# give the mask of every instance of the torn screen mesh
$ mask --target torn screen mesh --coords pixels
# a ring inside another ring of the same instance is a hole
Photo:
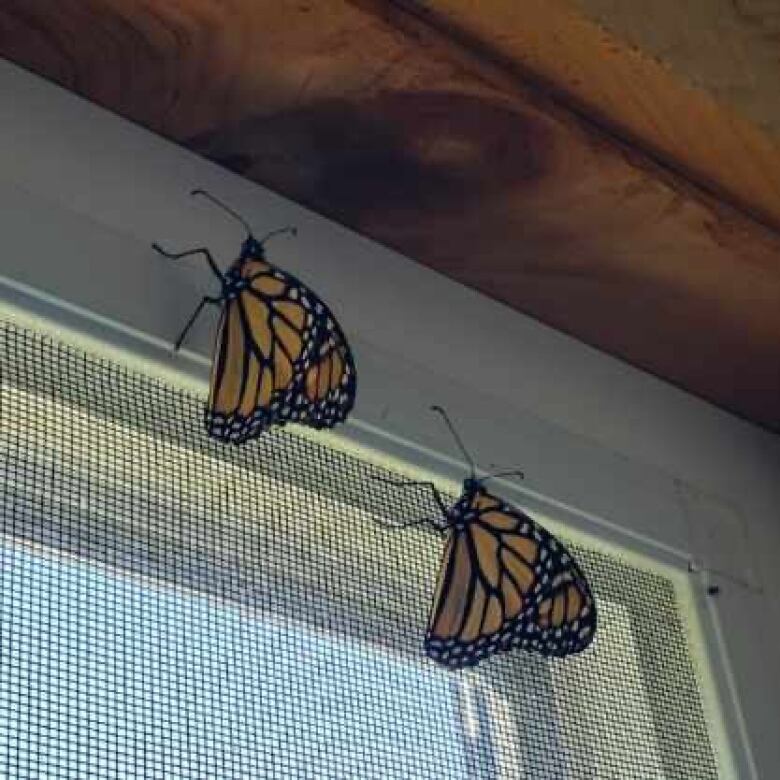
[[[437,512],[425,493],[391,488],[370,478],[384,471],[347,454],[280,430],[239,448],[210,441],[202,429],[202,399],[10,323],[0,323],[0,466],[2,475],[0,573],[0,777],[18,779],[77,778],[230,780],[256,778],[414,778],[565,778],[703,780],[719,776],[672,583],[616,558],[570,545],[591,581],[600,609],[599,634],[589,651],[567,660],[547,660],[521,651],[494,658],[467,672],[447,672],[423,657],[422,642],[442,541],[424,529],[387,530],[372,519],[410,520]]]

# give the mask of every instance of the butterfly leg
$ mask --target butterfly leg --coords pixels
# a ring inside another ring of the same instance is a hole
[[[220,281],[224,283],[224,277],[210,252],[207,248],[200,247],[177,253],[172,253],[165,250],[157,243],[153,243],[152,248],[157,252],[168,259],[177,260],[193,256],[200,255],[204,256],[211,269]]]
[[[442,536],[446,535],[446,531],[435,519],[427,518],[403,522],[391,522],[378,518],[374,518],[375,522],[385,528],[393,530],[400,530],[421,525],[427,525]]]
[[[203,308],[206,304],[219,305],[223,301],[219,298],[205,296],[200,302],[184,328],[177,339],[174,345],[174,351],[178,351],[180,348],[187,334],[200,314]]]
[[[444,517],[447,517],[447,508],[439,492],[434,483],[427,481],[401,480],[397,480],[374,476],[373,478],[378,481],[395,486],[421,486],[430,488],[439,507]]]

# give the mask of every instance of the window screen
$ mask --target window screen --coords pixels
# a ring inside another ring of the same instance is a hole
[[[441,547],[441,539],[423,529],[387,530],[375,522],[418,518],[436,512],[427,495],[371,480],[383,471],[350,455],[279,430],[241,447],[213,443],[202,431],[202,399],[7,322],[0,325],[0,475],[0,774],[3,778],[232,779],[267,778],[437,778],[602,778],[672,780],[717,778],[717,770],[672,583],[614,557],[572,546],[593,586],[600,611],[599,634],[588,652],[566,660],[547,660],[522,651],[495,657],[466,672],[447,672],[424,658],[421,645]]]

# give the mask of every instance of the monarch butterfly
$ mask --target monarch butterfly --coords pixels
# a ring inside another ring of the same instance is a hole
[[[489,478],[522,472],[506,472],[477,479],[475,466],[443,409],[431,407],[441,414],[471,466],[471,475],[464,481],[462,496],[448,509],[433,482],[382,480],[397,485],[415,484],[430,487],[442,513],[441,519],[421,521],[431,524],[446,540],[424,641],[424,650],[433,660],[451,669],[457,669],[472,665],[497,652],[520,648],[551,656],[564,656],[582,651],[591,643],[596,631],[596,606],[590,588],[579,566],[561,543],[523,512],[491,494],[483,484]]]
[[[295,421],[316,428],[329,428],[345,420],[353,406],[356,392],[356,373],[352,354],[340,326],[326,305],[294,276],[274,266],[265,257],[264,244],[272,235],[295,231],[292,227],[273,231],[260,241],[255,238],[248,223],[238,214],[205,190],[194,190],[191,194],[206,197],[241,223],[247,232],[238,257],[225,273],[220,270],[208,249],[202,247],[176,253],[168,252],[155,243],[152,248],[165,257],[173,260],[202,255],[221,284],[221,295],[203,298],[175,343],[176,351],[206,304],[221,306],[211,373],[210,392],[205,414],[205,425],[210,435],[222,441],[240,443],[258,435],[272,425]]]

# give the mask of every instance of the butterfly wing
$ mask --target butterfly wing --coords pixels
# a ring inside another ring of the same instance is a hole
[[[471,496],[464,496],[452,509],[453,521],[445,547],[425,641],[426,653],[435,660],[451,668],[459,668],[473,664],[498,651],[521,647],[550,655],[565,655],[584,649],[591,640],[595,627],[595,606],[589,587],[576,564],[560,543],[525,514],[481,490]]]
[[[239,443],[255,436],[274,424],[297,421],[327,428],[344,419],[351,406],[338,393],[340,385],[335,383],[337,361],[321,348],[331,332],[341,337],[341,342],[334,341],[334,349],[342,349],[349,359],[341,358],[343,365],[349,367],[349,379],[354,396],[355,371],[348,348],[339,328],[325,304],[295,278],[265,261],[249,260],[240,265],[241,286],[225,303],[219,325],[212,371],[211,390],[206,412],[206,425],[210,435],[222,440]],[[313,365],[328,362],[328,390],[313,401],[306,394],[307,376]],[[336,409],[332,408],[339,399],[342,404]]]
[[[344,421],[354,405],[356,390],[356,374],[353,357],[345,338],[336,320],[328,312],[324,315],[325,327],[318,347],[307,362],[301,401],[301,421],[317,428],[331,428],[334,424]]]
[[[536,595],[534,607],[521,630],[510,634],[503,640],[502,649],[518,647],[537,651],[548,656],[564,656],[584,650],[594,638],[596,627],[596,615],[595,602],[585,577],[569,553],[554,538],[541,528],[537,527],[548,539],[543,548],[552,550]]]

